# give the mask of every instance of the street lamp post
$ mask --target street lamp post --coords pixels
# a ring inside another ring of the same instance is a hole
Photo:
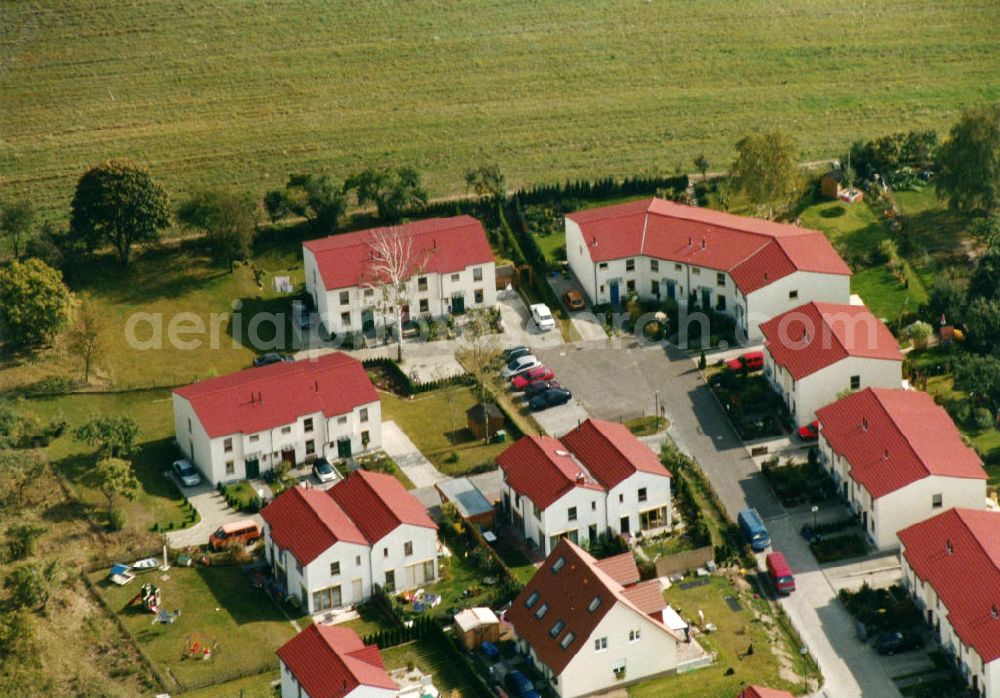
[[[811,511],[813,515],[814,524],[813,528],[815,532],[817,525],[817,518],[819,506],[815,505],[811,507]]]
[[[654,391],[655,410],[654,414],[655,422],[657,430],[659,429],[660,420],[659,411],[659,405],[658,398],[660,390],[658,389]]]

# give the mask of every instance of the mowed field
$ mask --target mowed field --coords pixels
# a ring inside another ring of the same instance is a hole
[[[433,197],[462,192],[464,168],[483,162],[499,161],[511,185],[574,177],[692,169],[691,158],[704,151],[715,169],[725,169],[737,139],[752,129],[780,127],[795,133],[806,159],[834,156],[854,138],[909,128],[946,128],[962,107],[1000,97],[1000,19],[995,0],[873,0],[839,3],[821,0],[506,1],[456,0],[352,3],[323,0],[9,0],[0,11],[0,197],[29,196],[49,217],[64,216],[76,179],[87,166],[111,156],[128,156],[148,163],[176,198],[204,184],[239,185],[257,193],[281,184],[291,171],[325,171],[339,178],[368,165],[413,164],[423,171]]]

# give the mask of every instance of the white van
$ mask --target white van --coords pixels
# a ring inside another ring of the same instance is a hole
[[[532,318],[539,330],[545,332],[555,329],[555,321],[548,306],[544,304],[535,304],[530,306],[530,310]]]

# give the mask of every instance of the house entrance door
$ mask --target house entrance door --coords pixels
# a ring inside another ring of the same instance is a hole
[[[245,460],[246,479],[254,479],[258,478],[260,474],[259,459],[257,458],[249,458]]]

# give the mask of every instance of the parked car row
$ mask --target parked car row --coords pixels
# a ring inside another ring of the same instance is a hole
[[[502,377],[511,379],[511,390],[522,392],[528,401],[529,408],[535,412],[566,403],[572,398],[572,393],[557,382],[553,372],[542,364],[530,351],[528,347],[520,346],[506,350],[504,357],[506,364],[501,371]]]

